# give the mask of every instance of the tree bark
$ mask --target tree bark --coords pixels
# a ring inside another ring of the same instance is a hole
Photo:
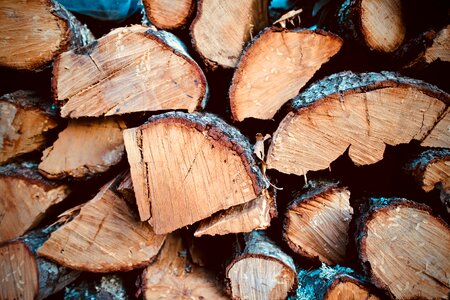
[[[143,4],[146,12],[147,17],[152,24],[157,27],[164,30],[172,30],[176,29],[181,28],[188,25],[188,21],[193,13],[195,6],[195,1],[191,0],[179,0],[175,1],[165,0],[143,0]]]
[[[410,142],[411,140],[426,141],[434,139],[427,144],[443,143],[449,148],[449,140],[445,125],[446,119],[442,119],[450,99],[450,95],[424,82],[408,78],[389,72],[356,74],[349,72],[342,72],[328,77],[315,83],[293,100],[292,109],[281,122],[273,137],[267,156],[267,166],[281,172],[302,175],[308,172],[328,168],[332,162],[349,148],[348,154],[354,163],[358,165],[374,164],[383,158],[386,144],[393,145]]]
[[[124,281],[119,274],[102,274],[99,276],[90,276],[83,280],[80,280],[67,286],[64,292],[64,300],[94,299],[105,300],[125,300],[132,299],[127,292]]]
[[[204,74],[194,60],[190,58],[180,40],[170,33],[162,31],[156,31],[140,25],[134,25],[130,27],[118,28],[101,38],[94,44],[80,51],[69,51],[61,54],[55,62],[52,85],[55,99],[62,101],[68,100],[61,110],[61,116],[70,118],[104,116],[146,111],[185,109],[191,112],[205,107],[208,96],[208,88]],[[73,80],[73,74],[77,74],[77,80]]]

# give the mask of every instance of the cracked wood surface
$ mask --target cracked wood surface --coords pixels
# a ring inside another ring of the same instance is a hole
[[[151,24],[161,29],[167,30],[171,30],[186,26],[191,15],[194,11],[195,5],[195,1],[193,0],[143,0],[143,4],[148,18]]]
[[[94,198],[82,206],[77,216],[54,232],[38,251],[38,255],[46,258],[73,269],[94,272],[101,272],[126,271],[141,267],[147,266],[158,253],[165,239],[165,235],[156,235],[149,224],[141,222],[124,200],[116,193],[114,181],[104,186]]]
[[[265,187],[262,175],[251,156],[252,148],[247,139],[238,131],[214,115],[210,114],[171,112],[153,117],[144,125],[123,131],[128,160],[131,168],[131,175],[141,220],[149,220],[156,233],[167,233],[210,216],[216,212],[257,198]]]
[[[76,178],[87,178],[99,173],[105,172],[113,166],[120,162],[125,152],[124,148],[122,131],[125,127],[125,123],[118,119],[107,118],[109,119],[81,120],[70,120],[66,129],[59,133],[58,138],[52,146],[44,150],[39,167],[40,172],[45,176],[51,179],[58,179],[68,176]]]
[[[371,206],[367,213],[363,214],[359,224],[359,229],[357,233],[357,241],[361,263],[366,272],[371,276],[371,280],[377,287],[388,290],[396,299],[413,299],[417,298],[430,299],[446,299],[450,291],[450,280],[449,276],[450,264],[448,257],[450,250],[450,230],[447,224],[441,219],[432,215],[430,208],[422,204],[399,198],[370,198]]]
[[[190,28],[192,43],[207,65],[212,68],[219,66],[226,68],[234,68],[237,63],[246,43],[262,29],[269,25],[268,14],[268,0],[246,0],[240,1],[200,0],[197,5],[197,14]]]
[[[231,110],[234,120],[241,121],[250,117],[260,119],[271,119],[285,102],[297,95],[299,90],[310,80],[318,69],[340,50],[343,41],[336,35],[320,30],[315,31],[303,29],[281,29],[277,27],[272,27],[263,31],[246,50],[241,57],[233,78],[229,93]]]
[[[382,159],[386,145],[397,145],[403,143],[408,143],[412,140],[425,141],[436,131],[433,140],[443,141],[444,147],[450,147],[449,134],[444,128],[437,132],[436,125],[447,121],[448,117],[441,120],[450,100],[450,96],[437,88],[420,81],[406,78],[390,72],[357,74],[349,72],[342,72],[328,77],[317,82],[298,96],[292,103],[293,110],[283,119],[274,135],[268,151],[267,160],[268,168],[273,168],[284,173],[302,175],[310,171],[325,169],[349,148],[348,153],[353,162],[358,165],[372,164]]]
[[[61,54],[55,62],[52,85],[55,99],[67,101],[61,110],[61,116],[76,118],[86,116],[93,116],[112,115],[143,111],[152,111],[178,109],[185,109],[191,112],[205,106],[207,98],[207,85],[205,76],[197,64],[189,57],[178,39],[169,33],[161,31],[154,31],[150,28],[139,25],[134,25],[129,27],[117,28],[101,38],[91,45],[78,51],[69,51]],[[78,79],[74,80],[73,74],[77,74]]]

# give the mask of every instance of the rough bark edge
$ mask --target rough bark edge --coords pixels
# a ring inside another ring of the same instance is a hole
[[[432,46],[433,43],[438,33],[434,30],[430,30],[422,33],[418,36],[407,41],[393,53],[392,58],[392,64],[408,69],[409,68],[416,68],[420,69],[429,64],[424,60],[424,55],[427,49]]]
[[[187,113],[174,111],[150,117],[146,123],[137,128],[139,132],[154,124],[167,123],[174,123],[183,125],[188,128],[193,128],[202,133],[206,134],[211,138],[230,150],[234,152],[240,157],[245,169],[252,182],[253,188],[256,195],[260,195],[263,189],[268,189],[267,185],[263,175],[252,156],[252,146],[246,137],[239,132],[236,128],[228,124],[217,116],[210,113]]]
[[[323,182],[316,187],[308,191],[290,202],[287,207],[284,215],[284,219],[282,227],[282,235],[283,239],[287,244],[292,251],[308,259],[316,261],[320,261],[319,256],[310,254],[305,251],[301,246],[297,245],[286,235],[286,231],[290,223],[288,216],[288,212],[294,207],[298,206],[302,203],[307,203],[313,200],[316,196],[323,195],[327,195],[332,193],[335,191],[340,191],[347,190],[343,187],[340,187],[338,182]]]
[[[26,109],[39,110],[39,112],[43,113],[50,118],[55,118],[59,116],[56,110],[52,105],[50,101],[45,101],[45,99],[41,97],[37,92],[29,90],[17,90],[17,91],[0,96],[0,102],[5,102],[10,103],[17,107],[20,107]]]
[[[187,14],[185,18],[178,23],[174,25],[170,26],[162,26],[155,20],[150,12],[152,11],[152,10],[148,1],[142,1],[143,3],[144,8],[146,12],[146,15],[151,24],[163,30],[174,30],[180,28],[182,28],[187,25],[188,21],[191,17],[195,10],[195,0],[191,0],[191,5]]]
[[[361,266],[364,272],[371,280],[374,285],[379,288],[387,291],[392,298],[395,299],[389,287],[372,272],[372,268],[370,263],[367,259],[366,246],[366,241],[368,228],[367,224],[378,215],[377,214],[386,212],[386,211],[402,207],[407,208],[412,208],[424,211],[450,231],[449,225],[439,217],[433,215],[431,208],[426,205],[402,198],[370,198],[370,202],[369,207],[366,212],[362,214],[360,218],[357,222],[356,239],[356,246]]]
[[[46,191],[56,188],[63,185],[57,182],[49,180],[45,177],[40,174],[38,170],[38,164],[29,162],[24,162],[20,164],[16,163],[12,163],[0,166],[0,178],[16,178],[19,180],[24,180],[31,183],[39,186]]]
[[[90,277],[69,285],[65,290],[64,295],[64,300],[87,299],[119,300],[131,299],[125,288],[124,281],[120,274],[97,274],[101,276]]]
[[[331,37],[342,41],[342,39],[337,35],[331,32],[320,29],[313,30],[306,28],[297,28],[291,29],[283,28],[276,26],[270,26],[272,27],[267,27],[260,31],[252,40],[248,42],[246,46],[243,50],[235,68],[235,71],[232,78],[228,92],[228,97],[230,104],[231,116],[234,121],[238,121],[236,117],[236,106],[235,101],[233,101],[237,84],[240,83],[242,75],[242,67],[246,67],[249,63],[248,62],[248,53],[250,49],[256,44],[263,35],[271,33],[277,33],[290,32],[295,33],[308,32],[319,35]],[[330,59],[333,57],[331,55]]]

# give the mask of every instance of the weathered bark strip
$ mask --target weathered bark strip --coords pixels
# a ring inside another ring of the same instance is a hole
[[[294,99],[292,104],[293,110],[283,119],[273,137],[267,156],[267,165],[284,173],[305,174],[311,170],[320,170],[326,168],[349,147],[349,155],[355,164],[360,165],[372,164],[382,159],[386,145],[395,145],[413,140],[425,141],[430,138],[430,131],[435,132],[441,121],[450,100],[450,95],[433,86],[421,81],[408,78],[389,72],[356,74],[349,72],[342,72],[328,77],[317,82]],[[435,134],[434,140],[448,142],[448,135],[443,128]]]
[[[283,236],[288,245],[294,252],[311,259],[316,259],[328,264],[343,264],[345,260],[346,249],[348,242],[348,234],[349,226],[353,213],[353,209],[349,204],[350,192],[345,188],[339,187],[337,183],[321,183],[316,187],[311,189],[301,196],[295,199],[288,205],[285,215],[283,231]]]
[[[212,68],[219,66],[227,68],[234,68],[237,63],[245,44],[262,29],[268,25],[268,0],[248,0],[240,1],[200,0],[197,6],[197,14],[190,28],[192,38],[192,42],[197,51],[202,57],[206,65]]]
[[[34,227],[44,218],[46,213],[49,208],[65,199],[69,195],[69,190],[68,186],[49,181],[38,173],[37,164],[27,163],[20,164],[10,164],[0,167],[0,190],[2,191],[0,195],[0,242],[17,238],[30,229]]]
[[[53,263],[47,260],[36,256],[36,251],[48,238],[50,234],[60,226],[60,222],[55,224],[32,232],[17,240],[6,243],[0,246],[0,280],[2,284],[0,291],[0,299],[43,299],[59,291],[79,277],[80,272],[63,267]]]
[[[406,31],[405,25],[403,20],[402,1],[398,0],[349,0],[343,1],[336,15],[337,27],[336,29],[338,34],[347,39],[359,42],[370,49],[385,53],[390,53],[396,50],[402,43],[404,39]]]
[[[224,293],[224,289],[218,282],[214,273],[191,262],[188,256],[188,250],[183,246],[183,242],[179,234],[175,232],[169,235],[156,261],[145,269],[142,276],[142,290],[144,299],[228,299]]]
[[[340,50],[342,43],[342,39],[335,35],[321,30],[294,29],[290,30],[276,27],[271,27],[262,32],[245,51],[241,57],[233,78],[229,93],[231,110],[235,120],[241,121],[246,118],[271,119],[282,105],[287,101],[297,95],[299,90],[310,80],[318,69]]]
[[[101,38],[94,44],[80,51],[69,51],[61,54],[55,62],[53,73],[53,88],[55,99],[60,100],[68,100],[61,110],[61,116],[76,118],[86,116],[114,115],[135,112],[180,109],[185,109],[191,112],[205,107],[208,95],[206,79],[202,71],[194,60],[190,58],[180,40],[170,33],[162,31],[155,31],[147,27],[136,25],[130,27],[118,28]]]
[[[125,130],[124,137],[128,160],[131,167],[131,174],[141,220],[149,220],[157,234],[161,235],[211,216],[215,212],[252,200],[259,196],[266,185],[262,174],[252,157],[252,147],[245,136],[216,116],[211,114],[171,112],[151,117],[147,123],[139,127]]]
[[[363,267],[375,285],[390,292],[397,299],[411,299],[415,298],[434,299],[446,299],[450,291],[450,284],[448,274],[450,263],[448,256],[450,252],[450,230],[447,224],[441,219],[430,214],[431,210],[427,206],[404,199],[396,198],[371,198],[370,203],[370,209],[361,217],[357,238],[357,244],[360,257]]]
[[[113,166],[120,162],[125,152],[122,132],[126,127],[124,122],[118,119],[110,119],[98,119],[70,120],[66,129],[59,133],[58,140],[50,147],[44,150],[39,167],[40,172],[45,176],[52,179],[70,176],[78,179],[87,178],[99,173],[105,172]]]
[[[286,254],[273,242],[267,237],[263,231],[254,231],[244,235],[245,241],[245,248],[228,266],[226,270],[226,276],[230,283],[230,291],[233,299],[285,299],[289,293],[294,291],[297,286],[297,279],[295,266],[292,258]]]
[[[36,0],[28,1],[2,0],[0,4],[0,66],[22,70],[35,70],[43,68],[53,61],[56,56],[66,50],[84,46],[93,41],[93,37],[89,30],[78,22],[78,20],[56,1],[46,0],[40,1]]]
[[[255,199],[243,204],[232,207],[224,211],[219,212],[207,219],[201,221],[197,229],[194,234],[194,236],[199,237],[203,235],[223,235],[233,233],[243,233],[255,230],[260,230],[267,229],[270,225],[271,219],[277,216],[276,203],[275,199],[277,195],[271,194],[267,190],[263,190],[263,194]]]
[[[195,0],[179,0],[175,1],[171,0],[143,0],[144,7],[148,18],[151,23],[155,26],[161,29],[168,30],[172,30],[180,28],[184,26],[188,25],[188,21],[190,17],[194,11],[195,5]]]
[[[158,253],[166,236],[155,234],[149,224],[140,222],[126,203],[116,192],[116,182],[112,181],[104,186],[96,196],[81,208],[79,214],[72,220],[54,232],[38,251],[39,255],[57,262],[62,265],[75,269],[93,272],[127,271],[136,268],[147,266]]]
[[[378,300],[379,298],[371,292],[370,288],[368,285],[368,280],[351,269],[346,267],[336,266],[332,267],[322,264],[321,268],[310,270],[300,270],[298,273],[299,288],[298,286],[295,297],[298,299],[306,300],[319,299],[335,300],[340,299],[355,299]]]
[[[64,294],[64,300],[94,299],[115,300],[124,300],[133,299],[128,294],[125,288],[125,285],[122,277],[117,274],[103,274],[94,278],[91,276],[84,280],[77,282],[75,282],[66,287]]]
[[[57,115],[56,111],[52,109],[50,101],[47,101],[32,91],[26,91],[20,90],[13,93],[7,94],[0,97],[0,163],[6,162],[20,155],[37,150],[45,146],[46,140],[46,133],[57,126]]]

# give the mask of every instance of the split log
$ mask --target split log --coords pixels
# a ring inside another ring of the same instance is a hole
[[[103,187],[95,197],[80,208],[79,214],[69,222],[54,232],[38,251],[38,255],[47,258],[60,264],[74,269],[92,272],[99,272],[126,271],[147,266],[158,253],[166,236],[155,234],[149,224],[140,222],[128,205],[116,192],[116,183],[112,181]]]
[[[292,201],[288,206],[285,215],[283,230],[283,237],[291,249],[295,252],[305,257],[312,259],[316,259],[328,264],[341,264],[345,262],[346,249],[348,242],[348,234],[349,226],[353,213],[353,209],[349,204],[350,192],[345,188],[339,187],[337,183],[322,183]]]
[[[22,70],[34,70],[41,69],[51,63],[55,57],[64,51],[84,46],[93,41],[94,38],[87,27],[78,22],[75,17],[56,1],[46,0],[16,1],[14,0],[2,0],[0,4],[0,66]]]
[[[122,131],[126,127],[123,121],[116,119],[102,119],[86,120],[70,120],[66,129],[59,133],[58,140],[50,147],[44,150],[39,169],[42,174],[51,179],[56,179],[63,178],[67,176],[73,177],[78,179],[87,178],[99,173],[105,172],[113,166],[120,162],[125,152],[124,148]]]
[[[270,225],[271,219],[277,216],[276,204],[275,199],[275,195],[270,194],[267,190],[263,190],[263,194],[251,201],[243,204],[232,207],[224,211],[219,212],[207,219],[201,221],[193,236],[199,237],[203,235],[223,235],[233,233],[244,233],[256,230],[262,230],[267,229]]]
[[[318,69],[340,50],[343,41],[336,35],[320,30],[293,29],[291,30],[272,27],[263,31],[246,50],[241,57],[233,78],[229,93],[231,110],[234,119],[240,121],[251,117],[259,119],[271,119],[282,105],[287,101],[297,95],[299,90],[310,80]]]
[[[296,292],[296,299],[304,299],[302,300],[316,299],[320,300],[324,299],[329,300],[346,299],[359,300],[357,299],[376,300],[381,299],[374,294],[373,294],[368,284],[368,280],[351,269],[346,267],[336,266],[330,267],[324,264],[320,268],[311,270],[300,270],[298,273],[299,286]]]
[[[6,162],[20,155],[41,149],[47,141],[46,133],[57,126],[57,113],[51,106],[50,102],[47,102],[33,91],[26,91],[20,90],[13,93],[7,94],[0,97],[0,163]]]
[[[36,164],[28,163],[12,164],[0,167],[0,189],[2,192],[0,195],[0,242],[17,238],[30,229],[36,226],[45,216],[49,208],[65,199],[69,193],[69,188],[65,185],[52,182],[41,176],[38,172]]]
[[[49,236],[56,229],[62,224],[58,222],[50,226],[32,232],[17,240],[6,243],[0,246],[0,280],[2,288],[0,290],[0,299],[43,299],[59,291],[78,278],[81,272],[62,267],[47,260],[36,256],[36,251]]]
[[[152,24],[158,28],[166,30],[172,30],[180,28],[187,25],[190,17],[194,11],[195,5],[195,0],[179,0],[175,1],[167,0],[142,0],[147,17]]]
[[[336,32],[341,36],[347,39],[356,41],[364,45],[370,49],[383,53],[391,53],[400,47],[405,37],[406,29],[403,18],[402,4],[402,0],[352,0],[350,1],[343,1],[337,13],[336,20],[338,22]]]
[[[268,151],[267,160],[268,168],[274,168],[281,172],[302,175],[311,170],[327,169],[332,162],[349,148],[349,156],[356,165],[372,164],[382,160],[386,144],[395,145],[409,142],[414,139],[421,141],[430,139],[429,131],[436,132],[434,140],[448,142],[448,132],[437,130],[436,125],[443,115],[450,100],[450,95],[433,86],[421,81],[399,76],[398,74],[389,72],[356,74],[349,72],[342,72],[328,77],[317,82],[298,96],[292,103],[293,110],[283,119],[274,135]]]
[[[234,68],[237,63],[245,44],[250,41],[252,37],[262,29],[268,25],[268,0],[223,1],[219,0],[202,0],[198,1],[197,14],[190,28],[191,32],[192,42],[197,51],[203,59],[206,65],[214,69],[218,66],[226,68]]]
[[[133,299],[128,294],[125,288],[124,280],[117,274],[105,274],[97,277],[90,276],[87,278],[78,282],[75,282],[66,287],[64,293],[64,300],[94,299],[107,300],[124,300]]]
[[[159,256],[155,262],[144,270],[142,277],[142,290],[144,299],[181,299],[185,300],[192,299],[228,299],[222,290],[224,290],[215,278],[215,274],[202,267],[200,267],[190,261],[188,255],[188,251],[183,245],[183,241],[178,233],[173,233],[168,236]]]
[[[447,299],[450,292],[450,284],[448,274],[450,263],[448,256],[450,252],[450,228],[442,219],[433,216],[429,207],[405,199],[395,198],[374,198],[370,201],[371,207],[361,218],[357,235],[357,245],[362,265],[374,284],[380,288],[385,289],[397,299],[411,299],[415,298],[428,299]]]
[[[93,45],[82,50],[64,52],[55,61],[53,72],[53,90],[55,99],[63,101],[68,100],[62,108],[60,113],[64,117],[76,118],[86,116],[116,115],[134,112],[181,109],[185,109],[191,112],[205,106],[208,94],[205,76],[195,61],[190,58],[180,40],[170,33],[162,31],[156,31],[140,25],[134,25],[130,27],[117,28],[101,38]]]
[[[284,299],[297,288],[297,278],[293,259],[286,254],[273,242],[267,237],[263,231],[254,231],[244,235],[245,241],[245,248],[227,267],[226,272],[226,276],[230,283],[230,292],[233,299]]]
[[[446,111],[440,118],[438,122],[431,130],[422,142],[420,146],[429,147],[435,147],[450,148],[450,137],[449,133],[450,123],[450,108],[447,107]]]
[[[149,220],[157,234],[167,233],[211,216],[215,212],[250,201],[258,197],[266,187],[266,182],[252,155],[252,147],[245,136],[213,114],[171,112],[152,117],[142,126],[125,130],[124,137],[128,160],[131,167],[131,174],[141,221]]]

